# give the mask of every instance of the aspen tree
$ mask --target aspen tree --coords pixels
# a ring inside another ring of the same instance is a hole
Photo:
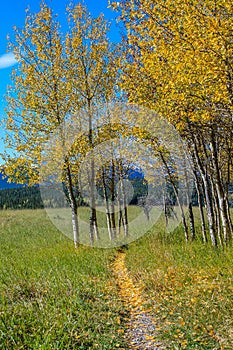
[[[111,6],[120,12],[120,18],[124,22],[126,34],[124,40],[126,48],[125,59],[123,63],[121,85],[127,92],[130,101],[138,103],[153,109],[165,117],[174,125],[184,140],[193,144],[189,148],[194,155],[196,164],[202,177],[210,236],[213,245],[217,245],[216,230],[216,221],[211,196],[215,196],[220,215],[221,224],[224,241],[227,242],[232,237],[232,225],[229,213],[228,193],[226,193],[226,183],[230,181],[225,174],[226,164],[230,164],[230,159],[232,155],[232,136],[233,82],[232,58],[233,48],[233,6],[231,0],[183,1],[124,0],[119,2],[113,2]],[[232,164],[227,173],[232,173]],[[214,191],[210,188],[212,180]],[[231,151],[226,155],[226,149]]]
[[[39,175],[46,151],[49,159],[49,141],[57,144],[57,151],[52,146],[50,151],[62,168],[61,175],[57,181],[63,183],[72,212],[74,242],[77,247],[79,239],[78,208],[79,199],[75,193],[79,192],[78,175],[81,161],[95,145],[93,130],[99,121],[95,113],[98,103],[104,103],[113,97],[116,71],[110,68],[114,57],[114,51],[107,38],[109,26],[102,15],[92,18],[83,4],[71,5],[67,8],[69,31],[65,36],[61,31],[58,21],[50,8],[43,1],[40,10],[37,14],[26,14],[25,25],[23,29],[15,29],[15,39],[10,45],[18,61],[18,69],[13,72],[12,79],[13,84],[8,94],[7,120],[5,124],[7,132],[6,145],[11,152],[6,152],[3,156],[5,163],[4,170],[6,175],[13,181],[30,185],[38,184],[40,180]],[[98,232],[94,186],[94,159],[90,160],[89,183],[91,196],[90,211],[90,243],[94,244],[94,238],[99,239]],[[70,120],[74,122],[71,135],[67,135],[67,127]],[[47,159],[47,163],[51,165],[50,171],[55,171],[56,161]],[[76,130],[77,143],[74,136]]]

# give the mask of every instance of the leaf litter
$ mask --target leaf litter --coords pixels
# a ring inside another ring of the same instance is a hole
[[[127,309],[130,315],[128,321],[128,327],[125,333],[125,337],[129,344],[129,349],[150,350],[161,350],[166,348],[156,339],[156,331],[157,325],[155,321],[150,314],[144,307],[145,301],[143,300],[142,293],[140,286],[135,286],[132,279],[129,274],[128,270],[125,264],[125,252],[118,252],[116,257],[112,265],[113,270],[119,290],[119,294]]]

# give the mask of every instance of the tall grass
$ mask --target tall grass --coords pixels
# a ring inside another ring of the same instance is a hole
[[[0,349],[53,349],[128,349],[124,337],[125,323],[127,312],[118,297],[118,291],[111,273],[111,264],[116,252],[114,249],[93,249],[83,246],[75,250],[72,241],[60,233],[51,223],[43,210],[25,210],[21,211],[0,211],[0,251]],[[233,315],[232,311],[233,291],[233,266],[232,245],[223,251],[204,244],[198,241],[186,244],[180,226],[172,234],[164,233],[163,221],[158,221],[155,227],[146,235],[128,246],[126,261],[130,273],[136,284],[141,284],[143,288],[144,298],[156,321],[156,333],[165,343],[167,349],[190,349],[229,350],[233,348]],[[132,208],[130,214],[134,217]],[[144,229],[138,225],[138,230]]]
[[[122,330],[122,324],[125,311],[117,296],[117,290],[109,267],[114,255],[114,250],[93,249],[86,247],[81,247],[75,250],[72,241],[60,234],[50,222],[43,210],[25,210],[21,211],[0,211],[0,225],[1,229],[0,240],[1,253],[0,258],[0,349],[55,349],[106,349],[125,348]]]
[[[162,224],[156,226],[151,232],[141,239],[130,245],[127,255],[127,266],[136,283],[141,283],[144,291],[144,297],[155,318],[158,325],[157,330],[161,338],[167,345],[166,349],[207,349],[211,350],[224,349],[233,349],[233,261],[232,246],[223,250],[215,249],[208,245],[204,245],[199,241],[186,244],[183,238],[182,228],[177,228],[172,234],[164,234]]]

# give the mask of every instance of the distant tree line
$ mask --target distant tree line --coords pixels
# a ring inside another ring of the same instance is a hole
[[[21,187],[4,189],[0,190],[0,210],[9,209],[41,209],[45,207],[48,208],[60,208],[69,207],[69,203],[64,195],[64,193],[57,190],[56,191],[48,187],[49,190],[43,191],[43,198],[42,200],[39,186],[25,186]],[[133,188],[133,195],[131,200],[129,204],[134,205],[138,205],[140,198],[141,198],[147,195],[147,181],[139,177],[131,179],[131,183]],[[80,206],[84,206],[86,205],[83,199],[79,199]],[[100,196],[101,194],[102,188],[99,188]]]
[[[46,207],[53,208],[68,207],[67,202],[62,193],[58,191],[51,193],[48,188],[47,196],[42,199],[39,186],[27,186],[23,187],[4,189],[0,191],[0,210],[9,209],[40,209]]]
[[[43,203],[40,195],[40,191],[38,187],[21,187],[19,188],[14,188],[4,189],[0,191],[0,209],[32,209],[43,208]]]

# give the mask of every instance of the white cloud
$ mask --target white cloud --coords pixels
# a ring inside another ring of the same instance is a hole
[[[17,60],[15,58],[13,53],[6,53],[8,54],[4,54],[0,56],[0,69],[7,68],[12,66],[16,64],[17,62]]]

